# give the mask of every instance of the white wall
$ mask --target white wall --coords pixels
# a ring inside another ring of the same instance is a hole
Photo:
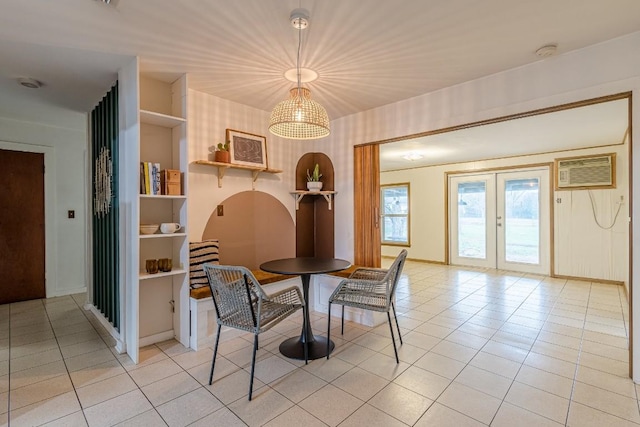
[[[80,292],[86,290],[86,265],[88,261],[85,237],[87,222],[85,188],[87,184],[85,177],[87,135],[85,114],[69,112],[71,122],[83,124],[79,129],[66,128],[4,118],[0,118],[0,148],[12,150],[38,152],[45,153],[45,228],[46,250],[46,295],[50,297]],[[75,210],[75,219],[67,219],[67,210]]]
[[[353,259],[353,146],[359,144],[454,126],[627,91],[632,91],[635,100],[640,96],[640,32],[556,57],[549,58],[530,65],[503,72],[407,100],[332,121],[332,134],[322,148],[317,144],[317,150],[326,152],[334,161],[336,168],[336,189],[339,193],[340,203],[336,203],[336,256]],[[640,248],[640,174],[633,175],[634,198],[633,221],[633,247]],[[634,330],[634,360],[634,380],[640,381],[640,323]],[[632,128],[640,130],[640,107],[632,110]],[[640,172],[640,149],[635,148],[632,163],[635,170]],[[632,305],[637,314],[640,309],[640,293],[633,293]],[[640,249],[633,252],[633,264],[640,264]],[[640,283],[640,269],[634,269],[633,282]]]
[[[415,259],[440,262],[445,262],[445,186],[446,172],[468,171],[545,163],[550,163],[556,158],[615,152],[617,156],[617,189],[592,190],[596,204],[598,219],[603,224],[608,225],[612,222],[620,196],[629,201],[628,168],[628,145],[578,150],[501,159],[453,164],[386,172],[381,173],[381,184],[409,182],[411,190],[411,223],[409,257]],[[628,203],[624,204],[614,227],[610,230],[602,230],[594,222],[588,191],[554,191],[553,201],[561,197],[562,203],[554,203],[556,233],[554,241],[555,273],[559,275],[628,282],[628,267]],[[394,246],[382,246],[382,255],[396,256],[401,248]]]
[[[287,208],[295,222],[295,202],[289,192],[295,190],[295,167],[299,158],[302,154],[311,150],[311,144],[279,138],[267,132],[270,113],[193,90],[188,90],[188,119],[189,195],[188,199],[189,225],[189,241],[200,241],[207,222],[216,205],[234,194],[252,189],[252,176],[250,171],[229,169],[225,174],[222,183],[222,188],[218,188],[217,168],[193,164],[197,160],[213,160],[209,148],[225,140],[227,128],[260,135],[267,137],[268,167],[284,170],[282,174],[260,174],[255,185],[255,190],[265,192],[275,197]]]

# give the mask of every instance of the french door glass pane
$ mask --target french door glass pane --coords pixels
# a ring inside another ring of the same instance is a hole
[[[458,195],[458,256],[470,258],[486,259],[486,183],[482,180],[477,182],[471,182],[459,183],[457,191]]]
[[[533,264],[540,264],[540,243],[539,194],[540,186],[538,178],[505,180],[505,217],[503,222],[505,238],[505,255],[506,261]]]

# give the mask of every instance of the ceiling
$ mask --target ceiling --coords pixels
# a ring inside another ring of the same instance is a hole
[[[190,73],[190,88],[267,111],[285,98],[291,85],[282,75],[295,65],[298,32],[289,23],[290,12],[300,6],[310,11],[311,25],[303,32],[301,66],[317,71],[320,79],[308,84],[314,99],[327,108],[331,120],[412,97],[544,59],[534,55],[537,48],[549,43],[557,43],[561,54],[640,30],[640,0],[548,0],[526,1],[500,0],[365,0],[113,0],[110,6],[96,0],[1,0],[0,5],[0,116],[28,120],[49,121],[61,126],[83,126],[69,119],[69,112],[85,113],[94,106],[115,79],[118,68],[138,55],[143,73],[171,82],[183,73]],[[15,78],[26,76],[42,81],[45,85],[36,91],[19,86]]]
[[[623,143],[629,124],[629,103],[627,98],[509,120],[431,135],[413,138],[380,146],[381,171],[397,170],[444,164],[449,164],[502,157],[520,156],[530,154],[555,152],[574,149],[619,144]],[[418,154],[423,158],[412,160],[404,159],[411,153]]]

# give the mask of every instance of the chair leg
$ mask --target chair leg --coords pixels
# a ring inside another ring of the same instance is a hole
[[[209,380],[209,385],[212,385],[212,381],[215,363],[218,347],[221,329],[221,325],[219,324],[218,323],[217,333],[213,356],[212,363]]]
[[[327,330],[327,355],[326,357],[328,361],[330,354],[330,333],[331,325],[330,327],[331,317],[331,302],[329,302],[328,305],[328,309]]]
[[[393,302],[391,302],[391,306],[393,310],[395,320],[398,332],[399,338],[401,345],[403,344],[403,343],[400,330],[398,321],[395,308]]]
[[[251,372],[250,383],[249,392],[249,396],[248,400],[251,401],[252,399],[252,394],[254,378],[255,364],[256,352],[258,344],[258,336],[256,333],[254,336],[254,342],[252,360]]]
[[[399,365],[399,360],[397,351],[396,346],[395,339],[393,331],[391,319],[390,314],[387,310],[389,328],[390,326],[390,331],[393,344],[396,361]]]
[[[342,314],[341,329],[341,333],[343,336],[344,332],[344,317],[345,307],[346,306],[342,305]]]

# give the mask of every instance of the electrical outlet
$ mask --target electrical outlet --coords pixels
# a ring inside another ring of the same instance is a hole
[[[224,212],[223,205],[217,205],[217,216],[223,216],[224,214]]]

